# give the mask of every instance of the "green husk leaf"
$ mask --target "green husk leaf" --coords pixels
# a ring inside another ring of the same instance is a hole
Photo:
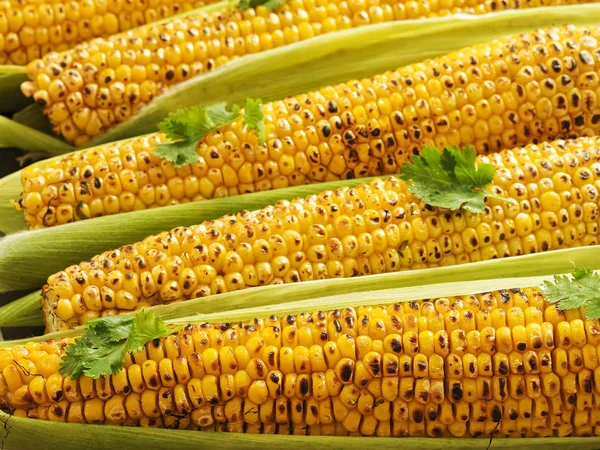
[[[488,445],[489,438],[474,439],[446,438],[394,438],[356,437],[346,438],[321,436],[271,435],[203,432],[178,430],[74,424],[44,421],[10,416],[0,411],[0,427],[5,423],[5,433],[0,428],[0,437],[6,435],[3,441],[4,450],[19,450],[39,447],[39,443],[43,441],[45,450],[76,450],[89,447],[91,441],[95,450],[112,450],[117,447],[121,450],[137,450],[141,449],[168,450],[179,448],[216,448],[226,450],[260,450],[285,448],[292,450],[320,449],[337,450],[346,450],[350,447],[361,448],[377,448],[383,450],[397,450],[400,445],[403,450],[419,450],[426,448],[433,450],[485,450]],[[527,450],[533,448],[541,450],[551,450],[559,446],[566,450],[595,450],[600,448],[600,437],[569,437],[567,438],[521,438],[517,439],[495,438],[491,448],[495,450]]]
[[[251,8],[255,8],[261,5],[270,10],[282,5],[285,4],[286,0],[239,0],[238,7],[243,10]]]
[[[506,11],[478,16],[461,14],[447,17],[393,22],[367,26],[341,31],[276,49],[242,57],[215,70],[193,78],[172,88],[126,122],[92,140],[90,146],[155,131],[157,125],[167,114],[181,108],[202,104],[221,102],[241,104],[247,96],[268,101],[303,92],[324,85],[368,76],[505,35],[527,31],[537,28],[570,23],[577,25],[596,24],[600,19],[600,8],[592,3],[585,5],[558,6]],[[40,108],[31,107],[19,119],[29,123],[38,121]]]
[[[600,246],[594,246],[540,253],[455,266],[392,273],[345,279],[335,279],[253,288],[151,308],[162,319],[172,319],[183,316],[191,316],[198,313],[207,314],[226,312],[230,315],[251,305],[255,308],[271,307],[287,302],[301,301],[321,296],[323,292],[334,292],[338,295],[350,293],[360,294],[378,290],[384,287],[388,289],[427,285],[433,279],[438,283],[466,282],[499,278],[529,277],[570,272],[573,264],[589,267],[593,270],[600,270]],[[33,309],[32,304],[39,306],[39,292],[37,299],[32,294],[0,308],[0,326],[11,326],[10,320],[18,319],[30,323],[37,321],[36,325],[42,325],[41,314]],[[3,320],[5,308],[12,314],[8,320]],[[18,315],[18,309],[23,308],[23,315]]]
[[[0,65],[0,114],[4,114],[8,115],[20,110],[32,102],[31,100],[23,96],[20,90],[21,83],[27,79],[24,66],[8,65]]]
[[[41,305],[40,301],[41,291],[39,290],[8,303],[0,308],[0,328],[8,327],[44,326],[42,316]]]
[[[46,134],[55,140],[49,141],[54,143],[52,148],[48,149],[48,153],[55,154],[61,154],[59,147],[59,142],[64,143],[65,141],[55,134],[52,130],[51,125],[48,119],[45,115],[41,106],[36,103],[34,103],[14,114],[12,118],[14,122]],[[73,147],[70,147],[70,150],[63,150],[62,153],[73,151]],[[29,148],[21,147],[26,150],[30,150]],[[58,147],[55,150],[54,146]]]
[[[0,179],[0,218],[0,236],[6,235],[18,231],[28,229],[24,219],[23,212],[18,210],[11,204],[11,200],[18,200],[22,189],[21,180],[21,170],[20,170]],[[3,121],[0,118],[0,123]]]
[[[0,116],[0,148],[15,147],[26,149],[30,151],[59,154],[63,154],[74,150],[74,148],[62,140],[40,131],[36,128],[30,127],[4,117]],[[3,79],[0,76],[0,87]],[[47,125],[47,120],[44,124]]]

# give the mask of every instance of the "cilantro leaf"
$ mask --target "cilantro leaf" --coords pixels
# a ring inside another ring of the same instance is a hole
[[[404,165],[400,171],[400,177],[405,181],[410,182],[409,189],[415,196],[430,205],[455,210],[462,208],[468,211],[476,213],[483,212],[485,207],[485,198],[491,197],[506,201],[513,201],[504,197],[498,196],[487,191],[487,185],[492,182],[495,174],[495,167],[490,164],[477,164],[476,160],[477,154],[471,146],[464,147],[462,151],[457,147],[445,147],[442,152],[431,146],[425,146],[420,155],[415,157],[412,162]]]
[[[177,168],[190,164],[195,164],[198,160],[198,155],[196,149],[197,142],[209,133],[242,118],[249,130],[255,130],[260,144],[264,143],[265,132],[264,117],[262,113],[262,102],[258,100],[246,99],[246,105],[249,111],[242,114],[239,106],[234,104],[229,110],[224,102],[207,105],[200,105],[192,108],[182,109],[170,114],[158,125],[159,131],[165,134],[170,141],[159,144],[153,150],[155,155],[172,163]]]
[[[239,9],[243,10],[251,8],[255,8],[261,5],[270,10],[272,10],[279,6],[285,4],[286,0],[240,0],[238,4]]]
[[[188,138],[183,140],[172,142],[167,142],[159,144],[153,149],[153,153],[157,156],[173,163],[174,167],[178,168],[188,164],[195,164],[199,158],[196,149],[197,139],[193,138]]]
[[[88,347],[90,344],[86,342],[86,338],[78,338],[71,344],[66,347],[65,355],[62,358],[59,369],[60,374],[70,375],[71,379],[75,379],[83,375],[85,368],[84,355],[86,355]]]
[[[226,103],[222,102],[208,105],[201,105],[190,108],[182,109],[170,114],[167,118],[160,123],[158,127],[160,131],[166,134],[171,139],[185,139],[194,135],[205,135],[214,130],[239,118],[239,108],[235,106],[228,112]]]
[[[248,130],[254,130],[258,138],[260,146],[266,141],[266,135],[264,119],[264,115],[262,109],[262,101],[259,99],[255,100],[248,97],[244,105],[244,124]]]
[[[551,303],[557,303],[560,310],[577,309],[584,306],[586,310],[586,317],[591,320],[600,319],[600,275],[588,268],[575,267],[571,277],[564,275],[555,275],[553,281],[545,281],[540,287],[545,296],[547,301]]]
[[[150,310],[141,310],[135,317],[133,320],[133,325],[127,343],[127,351],[133,353],[141,351],[145,344],[151,340],[171,334],[175,331],[166,324]]]
[[[151,311],[142,310],[133,317],[129,316],[106,317],[90,321],[86,324],[83,335],[75,339],[73,343],[67,346],[60,365],[60,373],[73,379],[85,375],[95,378],[118,373],[122,369],[127,353],[136,352],[142,349],[146,342],[163,337],[178,331],[169,327]]]
[[[126,342],[111,342],[111,343],[101,348],[91,347],[86,355],[87,361],[83,370],[84,375],[88,376],[95,379],[105,375],[117,374],[122,368],[126,358]]]
[[[129,316],[107,316],[103,318],[91,320],[87,322],[87,326],[93,329],[96,336],[101,336],[110,333],[111,340],[118,341],[127,338],[133,321],[133,318]]]

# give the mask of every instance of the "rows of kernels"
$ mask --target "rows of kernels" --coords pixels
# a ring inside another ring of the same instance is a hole
[[[204,184],[202,178],[206,172],[200,162],[191,168],[174,169],[172,164],[155,156],[151,149],[165,139],[161,134],[140,137],[118,144],[110,144],[83,151],[52,162],[42,167],[28,167],[23,170],[22,179],[23,191],[18,207],[24,210],[25,219],[31,228],[43,228],[101,216],[174,204],[184,201],[196,201],[204,199],[198,186]]]
[[[464,263],[598,243],[600,152],[597,138],[582,138],[577,140],[545,143],[479,157],[479,162],[492,162],[497,168],[495,179],[489,189],[499,195],[508,195],[514,202],[488,201],[484,213],[438,210],[417,200],[408,192],[404,183],[394,177],[350,188],[342,188],[266,207],[255,215],[245,212],[151,236],[140,242],[107,252],[51,276],[43,290],[42,301],[48,330],[73,327],[95,317],[128,311],[150,304],[165,303],[274,283],[286,283],[338,277],[348,277]]]
[[[368,153],[376,153],[382,167],[372,164],[371,171],[383,170],[386,153],[404,159],[418,143],[474,144],[481,152],[536,140],[583,134],[599,127],[591,118],[597,114],[598,64],[596,55],[598,28],[565,28],[504,38],[372,78],[328,88],[271,105],[266,111],[269,143],[259,148],[238,122],[204,140],[207,146],[218,148],[218,142],[242,150],[246,141],[256,154],[269,151],[275,139],[297,150],[311,145],[318,161],[320,153],[328,154],[332,168],[313,175],[325,179],[327,172],[337,178],[348,170],[335,160],[345,152],[334,149],[341,146],[354,153],[354,164],[363,163]],[[269,37],[274,48],[309,36],[300,37],[303,23],[315,35],[325,30],[320,21],[312,18],[299,0],[292,0],[271,13],[263,7],[247,11],[229,10],[183,18],[90,43],[61,54],[52,53],[27,65],[30,80],[22,85],[23,92],[42,104],[56,132],[77,145],[123,121],[167,87],[245,54],[261,50],[251,48],[249,42],[260,42],[258,31]],[[287,30],[297,37],[285,40]],[[319,149],[320,140],[330,145]],[[360,8],[372,8],[361,1]],[[329,128],[330,137],[322,128]]]
[[[61,0],[43,1],[36,0],[24,2],[16,0],[3,0],[0,4],[0,64],[25,65],[51,52],[61,52],[73,47],[78,43],[99,37],[107,37],[117,33],[196,8],[211,2],[200,0],[175,2],[168,0],[156,0],[149,2],[137,0],[131,2],[80,0],[65,2]]]
[[[599,125],[597,64],[590,54],[598,43],[581,29],[537,32],[480,46],[372,79],[335,86],[264,105],[269,139],[265,145],[258,146],[254,135],[237,123],[205,138],[198,145],[198,163],[177,169],[153,155],[152,148],[157,139],[139,138],[127,144],[102,146],[23,172],[23,192],[20,203],[25,210],[25,219],[32,228],[46,227],[108,214],[324,181],[396,173],[409,157],[428,143],[439,146],[472,144],[482,153],[562,136],[597,134]],[[594,28],[589,30],[595,37],[599,30]]]
[[[597,320],[587,320],[577,311],[562,312],[546,303],[538,289],[512,289],[476,295],[381,306],[372,306],[253,320],[245,323],[189,325],[177,334],[148,343],[144,351],[128,356],[122,372],[107,378],[70,380],[55,373],[65,342],[18,347],[0,352],[0,406],[19,415],[55,421],[120,424],[222,431],[340,435],[416,436],[544,436],[591,435],[600,433],[597,374],[600,328]]]

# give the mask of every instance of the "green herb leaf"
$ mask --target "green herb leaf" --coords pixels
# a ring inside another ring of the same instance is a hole
[[[91,320],[87,322],[87,326],[90,327],[94,331],[95,335],[102,336],[109,335],[113,341],[119,341],[127,338],[133,322],[133,318],[129,316],[107,316],[103,318]]]
[[[279,6],[283,5],[287,0],[240,0],[238,4],[239,9],[243,10],[251,8],[255,8],[261,5],[270,10],[272,10]]]
[[[145,344],[150,341],[159,337],[163,337],[173,333],[172,329],[150,310],[142,310],[135,316],[133,326],[128,340],[127,351],[133,353],[141,351]]]
[[[67,346],[60,367],[60,373],[75,379],[83,375],[95,378],[118,373],[122,369],[127,353],[140,351],[147,342],[157,338],[161,338],[178,331],[169,327],[151,311],[142,310],[133,317],[123,316],[107,317],[93,320],[86,323],[83,335],[75,339],[74,343]]]
[[[71,344],[67,346],[65,354],[62,358],[59,369],[59,372],[64,375],[69,376],[73,379],[75,379],[83,375],[86,367],[84,360],[84,355],[86,355],[88,351],[89,345],[86,341],[86,338],[82,337],[77,339]]]
[[[248,97],[245,102],[244,107],[244,124],[248,130],[254,130],[258,138],[260,145],[264,144],[266,137],[264,118],[264,115],[262,109],[262,102],[259,98],[255,100]]]
[[[157,156],[173,163],[174,167],[178,168],[188,164],[195,164],[199,158],[196,150],[196,146],[198,139],[193,138],[189,138],[179,141],[162,143],[156,146],[153,150],[154,154]]]
[[[116,343],[118,342],[111,342],[111,343],[99,348],[94,347],[90,348],[87,354],[87,362],[83,370],[83,374],[95,379],[104,376],[118,373],[122,368],[126,358],[126,342]]]
[[[477,155],[472,146],[465,146],[462,151],[457,147],[445,147],[442,152],[431,146],[425,146],[420,155],[415,157],[412,162],[404,165],[400,171],[400,177],[404,180],[410,182],[409,189],[415,196],[432,206],[456,210],[462,208],[468,211],[476,213],[483,212],[486,198],[491,197],[506,201],[513,201],[504,197],[498,196],[487,191],[487,185],[494,179],[495,167],[490,164],[476,164]]]
[[[179,110],[171,114],[159,124],[158,128],[162,132],[166,134],[169,139],[183,139],[197,135],[205,135],[221,126],[231,122],[239,118],[239,108],[235,106],[228,112],[226,103],[216,103],[209,105],[201,105],[189,108]]]
[[[217,103],[209,105],[200,105],[195,107],[179,110],[171,114],[158,125],[159,131],[165,133],[170,142],[161,143],[155,147],[153,151],[155,155],[171,162],[178,168],[188,164],[195,164],[198,159],[196,145],[198,141],[209,133],[242,118],[249,130],[254,130],[259,138],[259,143],[264,143],[265,130],[264,117],[262,113],[262,101],[249,99],[245,100],[248,112],[241,113],[239,106],[234,104],[229,111],[226,103]]]
[[[551,303],[558,303],[558,308],[561,310],[577,309],[584,306],[586,310],[586,316],[589,320],[600,319],[600,275],[589,268],[583,268],[575,267],[571,277],[564,275],[555,275],[553,281],[546,281],[540,287],[545,296],[547,301]]]

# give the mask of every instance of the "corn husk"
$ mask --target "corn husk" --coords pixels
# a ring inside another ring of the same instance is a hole
[[[0,69],[0,114],[11,114],[23,108],[33,101],[21,95],[20,87],[21,83],[27,80],[25,73],[25,68],[22,66],[8,65],[2,65]],[[0,140],[0,146],[3,146],[1,138]]]
[[[92,446],[94,450],[137,450],[142,449],[165,450],[184,448],[231,450],[250,449],[254,450],[277,449],[309,450],[313,449],[346,450],[350,448],[377,448],[383,450],[421,450],[425,448],[433,450],[487,450],[489,438],[470,439],[450,438],[401,438],[298,436],[241,434],[231,433],[219,433],[94,425],[70,424],[12,417],[0,412],[0,422],[7,422],[8,433],[4,441],[4,450],[21,450],[38,448],[41,441],[45,450],[78,450]],[[571,438],[545,438],[493,439],[490,450],[528,450],[532,448],[543,450],[551,450],[558,446],[566,450],[597,450],[600,446],[600,437],[573,437]]]
[[[43,326],[40,298],[41,298],[41,291],[38,290],[0,307],[0,327],[16,327],[39,326]]]
[[[66,152],[73,151],[73,147],[64,141],[48,134],[35,127],[29,127],[4,117],[0,116],[0,148],[12,147],[25,148],[29,151],[42,152],[46,153],[47,148],[53,148],[62,152]],[[41,125],[48,126],[47,121]],[[0,76],[0,87],[3,79]],[[14,145],[19,141],[20,145]],[[1,100],[0,104],[4,104]]]
[[[137,114],[122,124],[92,140],[89,145],[95,145],[155,131],[157,123],[174,110],[203,103],[222,101],[242,103],[246,97],[262,98],[265,102],[330,84],[371,75],[506,35],[562,24],[588,25],[600,23],[600,6],[596,4],[578,5],[511,10],[478,16],[461,14],[438,18],[401,21],[360,27],[329,34],[276,49],[242,57],[208,73],[193,78],[170,89]],[[16,117],[21,124],[38,124],[45,119],[39,105],[32,105]],[[51,146],[46,150],[52,154],[61,153],[59,149]],[[203,8],[217,9],[220,3]],[[21,144],[17,139],[14,146]]]

